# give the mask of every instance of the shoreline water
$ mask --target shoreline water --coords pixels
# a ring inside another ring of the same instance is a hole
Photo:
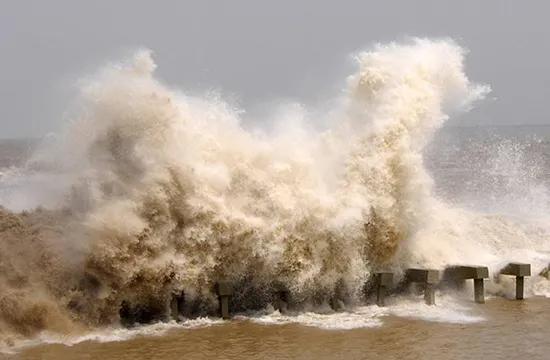
[[[504,357],[525,356],[535,360],[545,359],[548,351],[547,338],[550,333],[547,325],[550,321],[550,300],[545,298],[535,297],[522,302],[495,298],[489,299],[485,305],[475,306],[474,311],[483,317],[483,321],[464,323],[435,322],[392,315],[384,316],[381,326],[346,329],[324,329],[289,323],[277,325],[260,323],[242,319],[209,326],[190,329],[172,329],[159,336],[139,336],[121,341],[107,342],[86,341],[70,346],[57,344],[41,345],[27,349],[6,358],[29,359],[111,359],[115,360],[157,358],[170,360],[184,357],[195,359],[229,358],[250,359],[276,358],[281,359],[331,359],[342,357],[351,359],[378,358],[383,355],[385,359],[475,359],[496,360]]]

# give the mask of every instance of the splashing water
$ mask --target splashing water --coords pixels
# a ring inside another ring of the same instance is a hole
[[[274,283],[283,283],[299,303],[324,304],[339,290],[352,303],[361,302],[364,284],[373,270],[382,266],[399,271],[412,265],[441,267],[451,263],[482,263],[499,267],[504,260],[527,260],[542,268],[550,239],[544,227],[496,215],[488,216],[452,207],[433,196],[432,181],[423,163],[423,150],[451,112],[468,110],[488,93],[489,87],[470,83],[463,71],[464,51],[452,41],[417,39],[405,44],[379,45],[357,56],[358,71],[350,77],[339,105],[323,119],[310,119],[302,111],[271,133],[251,133],[242,127],[238,110],[217,98],[196,98],[171,90],[153,77],[155,66],[149,51],[139,51],[128,63],[111,65],[82,83],[78,112],[65,134],[48,142],[22,169],[25,182],[10,193],[6,206],[16,209],[22,196],[28,208],[39,204],[47,207],[17,214],[0,209],[0,333],[30,337],[43,330],[72,334],[119,323],[119,309],[123,300],[152,319],[165,313],[172,294],[184,291],[191,313],[204,315],[216,308],[213,284],[221,278],[233,281],[238,289],[235,302],[242,310],[266,307]],[[312,131],[316,122],[329,124],[322,130]]]

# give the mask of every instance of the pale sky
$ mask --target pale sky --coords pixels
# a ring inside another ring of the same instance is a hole
[[[474,111],[454,120],[452,124],[550,124],[549,88],[550,84],[550,1],[507,0],[359,1],[285,0],[269,1],[178,1],[98,0],[90,1],[60,0],[0,0],[0,138],[38,136],[61,128],[65,110],[76,93],[76,79],[90,73],[107,61],[121,58],[137,47],[147,47],[154,51],[159,77],[165,82],[186,92],[198,93],[217,88],[225,96],[236,101],[251,114],[279,100],[290,99],[313,107],[338,93],[343,86],[345,76],[354,70],[349,55],[377,42],[400,41],[410,36],[431,37],[451,37],[469,50],[466,71],[471,80],[491,85],[492,96]]]

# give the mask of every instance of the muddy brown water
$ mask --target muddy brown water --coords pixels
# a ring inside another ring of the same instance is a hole
[[[161,336],[140,336],[126,341],[103,343],[88,341],[71,346],[57,344],[35,346],[13,355],[4,355],[8,359],[111,359],[115,360],[132,359],[401,359],[511,359],[515,358],[530,359],[550,359],[550,298],[531,298],[524,301],[514,301],[503,299],[493,299],[475,309],[487,320],[473,324],[454,324],[433,322],[389,316],[384,318],[382,327],[347,330],[326,330],[294,324],[278,325],[263,325],[240,320],[202,328],[173,330]]]

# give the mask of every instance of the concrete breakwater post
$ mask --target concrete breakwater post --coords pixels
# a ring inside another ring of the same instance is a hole
[[[273,286],[273,308],[279,311],[282,315],[288,311],[288,304],[290,300],[290,292],[286,286],[281,283],[277,282]]]
[[[274,306],[276,310],[277,310],[282,314],[287,313],[288,309],[288,305],[290,296],[288,290],[280,290],[275,293],[275,298],[276,298]]]
[[[482,278],[474,278],[474,294],[475,302],[481,304],[485,303],[484,292],[484,279]]]
[[[435,286],[439,281],[439,271],[431,269],[408,269],[405,275],[405,279],[406,283],[419,283],[423,285],[424,291],[424,300],[427,305],[435,305]]]
[[[184,308],[185,304],[185,294],[183,290],[179,293],[173,294],[170,303],[169,308],[170,306],[170,317],[175,321],[179,320],[179,315],[183,313]]]
[[[510,263],[500,271],[500,274],[507,275],[516,276],[516,299],[520,300],[524,299],[524,276],[531,276],[531,265],[523,263]]]
[[[483,266],[452,266],[445,269],[443,276],[444,282],[456,282],[460,283],[468,279],[473,279],[474,283],[474,298],[476,303],[485,303],[484,294],[484,279],[489,277],[488,267]]]
[[[233,293],[233,287],[231,283],[227,281],[219,281],[216,285],[216,290],[219,297],[220,307],[220,314],[223,319],[229,319],[230,317],[229,303],[230,297]]]
[[[385,306],[385,298],[389,288],[393,287],[393,273],[389,272],[379,272],[375,274],[377,293],[377,306]]]

